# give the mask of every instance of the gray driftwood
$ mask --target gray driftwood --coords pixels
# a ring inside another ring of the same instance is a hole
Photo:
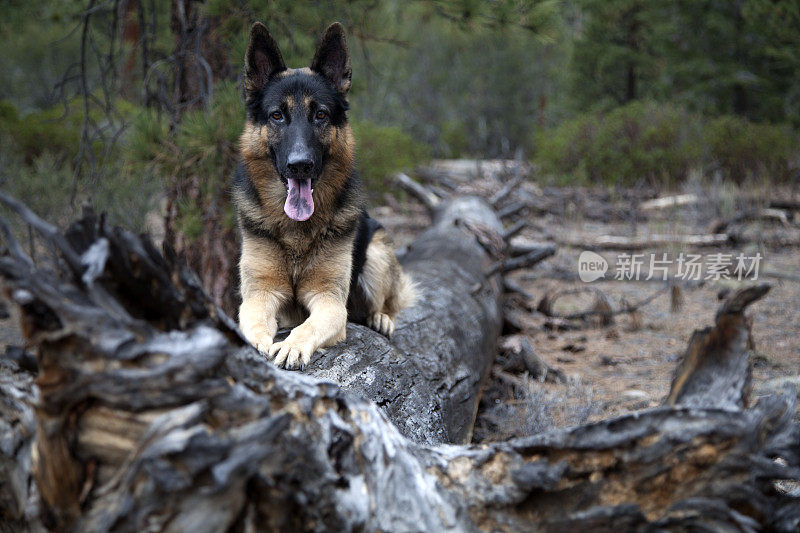
[[[800,431],[793,421],[794,394],[768,397],[750,409],[709,407],[698,395],[690,406],[677,404],[528,438],[482,446],[425,445],[405,438],[379,407],[332,382],[274,368],[243,342],[234,325],[207,300],[191,274],[159,256],[146,242],[128,233],[85,224],[69,240],[81,253],[79,262],[70,261],[59,275],[33,269],[13,251],[0,259],[5,290],[18,307],[38,359],[37,393],[25,381],[1,382],[0,468],[15,475],[15,481],[0,483],[0,515],[7,530],[42,527],[71,531],[256,531],[260,530],[383,531],[760,530],[793,531],[800,525],[800,502],[775,481],[800,482]],[[740,322],[730,320],[698,357],[713,366],[719,347],[740,352],[733,359],[745,357],[740,339]],[[741,315],[747,302],[734,295],[725,314]],[[407,260],[415,265],[413,248]]]

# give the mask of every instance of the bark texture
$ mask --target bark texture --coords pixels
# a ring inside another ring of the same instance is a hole
[[[356,531],[460,531],[669,530],[794,531],[800,523],[800,501],[776,481],[800,482],[800,431],[793,421],[794,394],[763,398],[751,409],[711,406],[697,393],[690,405],[672,405],[514,441],[478,446],[428,445],[405,438],[379,407],[334,383],[274,368],[244,343],[234,325],[208,302],[191,272],[174,267],[143,240],[125,232],[86,223],[70,234],[70,243],[83,252],[70,256],[61,275],[35,270],[14,252],[0,259],[6,294],[19,306],[29,339],[37,346],[38,390],[0,381],[3,416],[0,468],[16,472],[17,482],[0,484],[0,514],[11,531],[30,524],[75,531],[244,531],[269,530]],[[744,357],[739,321],[718,322],[713,331],[720,342],[706,343],[694,359],[714,365],[722,348],[736,361]],[[405,259],[411,270],[428,272],[426,254],[413,246]],[[393,346],[367,345],[365,351],[381,362],[380,350],[402,349],[405,328]],[[749,299],[736,294],[723,315],[741,316]],[[321,363],[347,357],[345,347],[317,360],[314,372],[326,372]],[[457,296],[461,302],[492,289],[489,281]],[[448,225],[461,216],[455,208],[435,223]],[[731,399],[746,380],[730,380]],[[353,327],[352,344],[367,334]],[[461,393],[460,385],[442,382],[443,388]],[[421,346],[411,358],[427,360]],[[440,412],[460,412],[444,402]],[[465,260],[463,276],[473,269]],[[419,277],[423,285],[437,280]]]

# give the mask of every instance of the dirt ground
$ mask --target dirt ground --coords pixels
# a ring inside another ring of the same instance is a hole
[[[485,387],[474,436],[476,442],[526,435],[555,427],[576,424],[661,404],[669,390],[672,373],[694,330],[712,325],[720,292],[754,281],[720,280],[681,283],[677,299],[668,289],[634,314],[619,314],[611,325],[600,325],[597,320],[553,321],[535,309],[543,296],[567,289],[591,289],[581,294],[559,299],[553,309],[559,313],[570,313],[591,307],[599,290],[614,309],[640,301],[663,289],[664,281],[581,281],[578,276],[578,255],[601,235],[640,237],[656,234],[685,235],[707,234],[710,223],[745,209],[735,200],[745,195],[741,189],[704,187],[696,184],[686,188],[703,200],[699,204],[658,210],[639,216],[636,203],[654,194],[645,190],[617,192],[602,188],[540,187],[532,180],[523,180],[499,205],[502,210],[523,202],[529,209],[521,215],[528,224],[513,242],[550,242],[558,245],[556,255],[529,269],[516,272],[508,276],[530,296],[509,296],[507,310],[521,330],[513,333],[527,337],[542,360],[568,378],[560,383],[537,382],[519,365],[510,364],[503,338],[496,363]],[[776,378],[800,375],[800,248],[769,244],[777,236],[799,231],[800,213],[789,212],[788,221],[758,220],[742,224],[737,230],[741,234],[761,237],[736,247],[695,248],[672,245],[651,247],[634,252],[646,256],[667,253],[672,260],[682,251],[702,254],[725,253],[762,254],[759,279],[774,285],[767,296],[749,308],[755,345],[753,387],[757,393],[773,386]],[[383,198],[371,213],[386,226],[400,250],[428,225],[427,211],[413,199]],[[441,194],[475,193],[490,198],[511,176],[505,167],[477,171],[464,162],[465,169],[442,169],[438,189]],[[0,343],[20,343],[19,335],[10,319],[0,319]],[[622,252],[599,251],[610,265],[609,278]],[[775,275],[786,274],[795,279],[780,279]]]
[[[550,365],[579,378],[594,391],[593,398],[598,404],[593,418],[603,417],[645,407],[659,405],[668,393],[673,371],[694,330],[713,325],[719,291],[739,283],[709,282],[699,286],[682,289],[682,305],[676,312],[671,309],[671,294],[667,292],[642,308],[637,318],[627,314],[616,317],[614,325],[605,327],[593,323],[576,331],[546,332],[544,317],[532,316],[531,325],[523,332],[529,335],[540,356]],[[771,292],[761,301],[755,303],[749,310],[756,349],[754,361],[754,389],[768,380],[785,375],[797,375],[800,370],[800,339],[797,334],[800,320],[797,304],[800,299],[800,283],[780,280],[768,280],[774,284]],[[594,282],[592,286],[610,298],[616,309],[624,299],[631,302],[643,299],[660,288],[659,284],[639,281]],[[547,279],[547,267],[541,266],[541,277],[524,273],[517,275],[521,285],[537,299],[552,291],[574,287],[582,282]],[[771,252],[766,262],[770,267],[799,270],[800,252],[792,250]],[[572,249],[561,249],[551,262],[576,268],[579,251]],[[614,253],[605,253],[610,261]],[[544,383],[545,387],[560,387]]]

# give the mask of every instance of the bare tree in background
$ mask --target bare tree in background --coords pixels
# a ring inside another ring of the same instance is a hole
[[[89,0],[87,7],[80,15],[80,22],[70,33],[80,32],[80,55],[78,60],[70,66],[62,79],[55,88],[65,105],[65,115],[73,101],[78,100],[82,108],[83,119],[79,146],[73,162],[74,170],[74,183],[71,201],[74,203],[81,185],[81,178],[89,182],[83,186],[91,187],[101,176],[116,143],[124,128],[123,120],[116,107],[115,100],[117,93],[117,62],[121,44],[118,38],[120,0],[105,1]]]
[[[229,65],[227,48],[216,32],[217,21],[205,16],[201,0],[171,0],[169,25],[174,45],[168,56],[155,47],[160,15],[155,0],[89,0],[74,31],[81,33],[81,52],[79,61],[70,67],[57,88],[66,107],[77,98],[82,105],[83,119],[80,144],[74,160],[73,205],[81,193],[91,196],[96,183],[104,178],[117,140],[127,125],[117,106],[119,97],[136,100],[168,118],[171,133],[176,134],[183,116],[187,111],[204,108],[213,101],[214,81],[231,77],[234,71]],[[165,244],[185,258],[200,275],[206,289],[224,309],[232,311],[236,304],[230,281],[235,279],[236,238],[231,227],[227,228],[222,218],[226,202],[225,175],[197,176],[190,165],[178,165],[166,179]],[[202,231],[197,239],[187,238],[180,229],[179,199],[203,214]],[[233,147],[227,147],[229,158],[234,159]],[[179,149],[175,144],[164,150]]]

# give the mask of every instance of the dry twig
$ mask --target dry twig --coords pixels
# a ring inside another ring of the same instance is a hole
[[[404,190],[410,194],[424,205],[429,211],[433,211],[441,201],[441,199],[428,189],[414,180],[404,173],[398,173],[395,177],[394,182]]]
[[[570,320],[583,320],[588,318],[597,316],[606,318],[610,318],[622,314],[628,314],[636,312],[650,303],[660,296],[671,290],[671,286],[667,285],[645,298],[633,303],[624,302],[619,308],[615,309],[607,305],[601,305],[593,304],[592,309],[567,314],[557,313],[553,310],[556,300],[564,296],[578,294],[588,292],[594,292],[597,297],[604,299],[607,303],[608,299],[599,289],[593,288],[586,288],[565,290],[545,295],[540,301],[537,307],[538,311],[549,317]]]

